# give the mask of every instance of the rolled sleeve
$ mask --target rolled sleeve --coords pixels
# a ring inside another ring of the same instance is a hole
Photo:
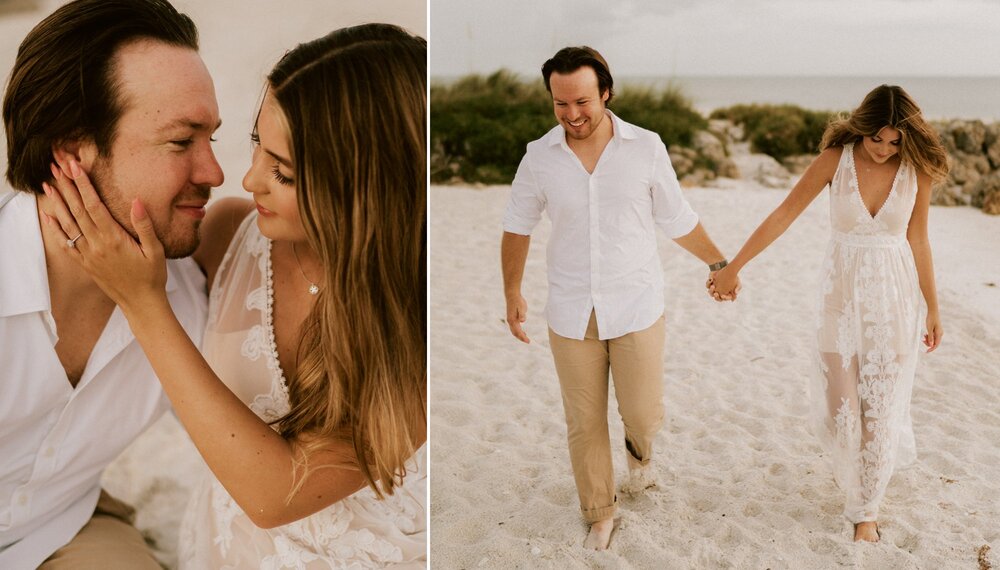
[[[540,220],[545,206],[545,201],[532,173],[527,154],[522,160],[519,166],[513,182],[510,196],[503,220],[503,228],[505,232],[523,235],[529,235]]]
[[[676,175],[664,145],[661,143],[657,145],[651,189],[652,197],[654,222],[669,238],[674,239],[690,233],[698,224],[699,218],[683,195]]]

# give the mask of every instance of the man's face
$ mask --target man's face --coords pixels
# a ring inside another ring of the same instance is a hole
[[[548,81],[553,99],[555,115],[565,130],[568,137],[578,140],[586,139],[594,133],[604,118],[605,102],[608,98],[608,92],[600,93],[597,75],[591,67],[585,66],[567,74],[552,73]]]
[[[212,188],[222,185],[223,174],[211,147],[211,136],[221,123],[213,83],[203,62],[195,51],[150,40],[144,40],[126,45],[117,52],[114,70],[121,85],[120,96],[124,107],[109,157],[95,157],[90,171],[96,187],[114,218],[135,237],[129,214],[133,199],[140,198],[144,204],[159,238],[163,243],[168,258],[189,256],[199,244],[198,228]]]

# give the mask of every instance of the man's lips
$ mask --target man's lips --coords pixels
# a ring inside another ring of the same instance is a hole
[[[204,217],[206,212],[205,209],[206,202],[198,202],[184,203],[176,205],[176,208],[182,212],[195,218],[200,219]]]

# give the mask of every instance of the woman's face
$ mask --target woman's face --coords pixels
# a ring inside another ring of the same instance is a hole
[[[883,164],[898,153],[902,140],[902,133],[896,129],[890,126],[884,126],[876,135],[869,137],[863,137],[863,141],[864,149],[873,161],[879,164]]]
[[[297,206],[295,172],[291,159],[290,147],[282,111],[269,92],[265,96],[257,122],[257,136],[255,140],[251,166],[243,180],[243,188],[252,194],[259,214],[257,221],[261,234],[273,240],[304,241],[306,237]]]

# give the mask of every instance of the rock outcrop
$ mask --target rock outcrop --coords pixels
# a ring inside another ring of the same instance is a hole
[[[671,158],[680,180],[686,186],[700,185],[719,177],[749,179],[767,187],[790,188],[794,177],[801,175],[812,161],[815,155],[798,155],[789,157],[780,162],[765,154],[753,153],[741,127],[727,120],[714,119],[709,121],[708,130],[696,132],[690,147],[674,147],[670,149]],[[978,120],[954,120],[945,122],[932,122],[950,156],[951,165],[948,178],[935,184],[932,190],[932,204],[950,206],[967,205],[980,208],[986,213],[1000,215],[1000,123],[985,124]]]

